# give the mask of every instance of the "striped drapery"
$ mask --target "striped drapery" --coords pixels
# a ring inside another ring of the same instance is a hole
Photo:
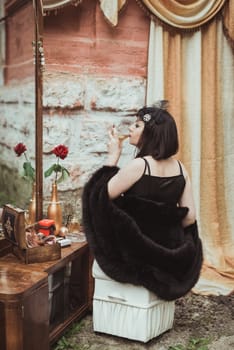
[[[234,57],[232,49],[223,33],[223,26],[221,18],[216,18],[211,24],[198,31],[185,34],[171,34],[159,24],[151,21],[149,51],[147,99],[147,105],[158,99],[164,98],[169,100],[171,107],[170,112],[175,116],[179,130],[181,147],[179,156],[182,160],[190,173],[194,192],[201,235],[204,245],[205,262],[200,280],[194,290],[200,293],[209,294],[228,294],[234,290],[234,184],[233,178],[234,162],[234,118]]]
[[[180,0],[170,0],[166,1],[162,0],[136,0],[139,5],[152,17],[154,16],[163,23],[180,29],[189,30],[201,27],[204,24],[208,22],[218,14],[223,6],[226,0],[192,0],[188,1]],[[114,26],[118,25],[118,14],[127,1],[125,0],[99,0],[102,12],[110,24]],[[46,1],[53,1],[51,0],[43,0]]]

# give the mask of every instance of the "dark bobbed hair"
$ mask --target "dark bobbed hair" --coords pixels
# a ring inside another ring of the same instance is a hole
[[[177,153],[179,146],[177,127],[174,119],[166,109],[155,107],[142,107],[136,114],[137,117],[144,122],[145,126],[137,147],[139,148],[139,152],[137,153],[136,157],[143,157],[147,155],[150,155],[156,160],[166,159],[173,155]],[[151,120],[147,121],[147,118]]]

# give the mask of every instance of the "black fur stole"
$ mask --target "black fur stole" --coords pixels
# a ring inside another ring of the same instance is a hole
[[[88,243],[95,258],[103,271],[111,278],[119,282],[130,283],[143,286],[153,292],[159,297],[165,300],[174,300],[186,294],[195,284],[199,277],[203,258],[201,241],[198,235],[197,223],[182,229],[181,220],[186,214],[188,209],[183,207],[170,206],[133,196],[124,195],[113,201],[108,198],[107,185],[110,178],[119,171],[118,167],[103,166],[92,175],[89,181],[85,185],[82,198],[83,222]]]

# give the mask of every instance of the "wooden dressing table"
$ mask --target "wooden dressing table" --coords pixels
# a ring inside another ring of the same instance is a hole
[[[5,240],[0,240],[0,350],[49,350],[50,345],[55,342],[72,322],[81,318],[86,315],[91,308],[91,304],[93,288],[93,281],[91,275],[91,260],[87,242],[78,243],[74,243],[70,246],[62,249],[62,254],[61,259],[42,263],[36,263],[27,265],[19,261],[13,254],[9,253],[8,244]]]

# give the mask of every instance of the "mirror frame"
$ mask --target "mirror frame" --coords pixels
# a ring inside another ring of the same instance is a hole
[[[42,219],[43,215],[43,72],[42,57],[41,53],[40,48],[43,48],[43,9],[42,0],[33,0],[35,23],[35,156],[36,178],[36,221]]]

